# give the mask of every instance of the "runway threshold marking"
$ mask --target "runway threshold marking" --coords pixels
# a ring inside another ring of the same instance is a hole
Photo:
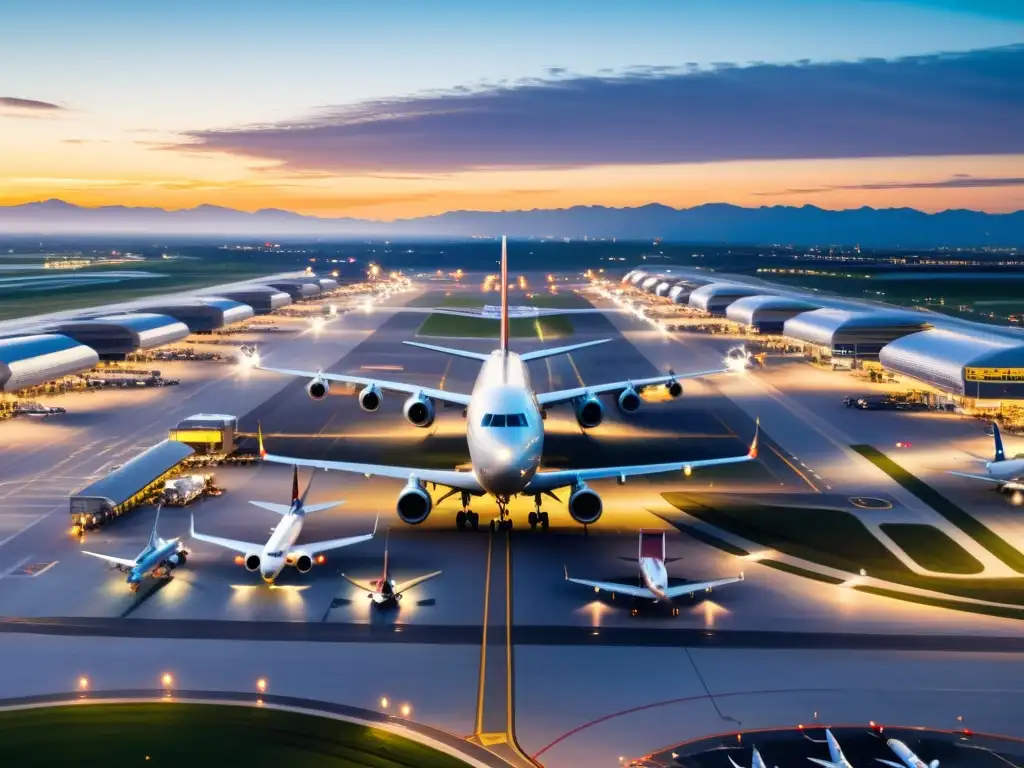
[[[579,387],[586,387],[585,383],[580,373],[571,353],[566,355],[570,364],[579,383]]]
[[[813,491],[820,493],[821,491],[804,473],[780,452],[770,445],[769,444],[769,449],[777,456],[810,487]]]

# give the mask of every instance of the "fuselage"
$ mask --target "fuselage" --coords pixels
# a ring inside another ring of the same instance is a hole
[[[986,463],[986,469],[990,476],[996,479],[1008,482],[1024,478],[1024,459],[1009,459],[1000,461],[991,461]]]
[[[668,583],[667,570],[664,562],[661,558],[641,557],[639,561],[640,573],[644,586],[652,592],[659,601],[671,602],[665,593]]]
[[[260,570],[263,580],[268,583],[273,583],[287,563],[289,551],[294,545],[300,535],[304,518],[301,507],[293,504],[291,512],[283,516],[278,524],[274,529],[260,556]]]
[[[901,741],[894,739],[889,739],[887,744],[897,757],[909,768],[929,768],[929,765],[922,760]]]
[[[517,353],[496,351],[483,364],[474,386],[467,412],[467,442],[474,473],[485,490],[494,496],[510,496],[520,493],[538,470],[542,458],[544,431],[540,409],[531,387],[526,366]]]
[[[167,541],[160,540],[157,547],[151,552],[139,561],[129,574],[127,579],[128,583],[140,583],[147,576],[155,572],[164,565],[170,557],[181,550],[181,543],[177,538]]]

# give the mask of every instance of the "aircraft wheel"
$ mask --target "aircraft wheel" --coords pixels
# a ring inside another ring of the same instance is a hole
[[[467,511],[467,519],[473,530],[479,530],[479,515],[471,510]]]
[[[456,523],[457,529],[461,530],[465,528],[467,515],[465,511],[459,511],[456,516]]]
[[[528,516],[528,522],[531,528],[531,529],[535,529],[538,523],[538,513],[531,511]]]
[[[503,523],[503,529],[511,531],[513,527],[513,523],[511,519],[506,519]]]
[[[543,529],[546,530],[549,528],[549,517],[547,512],[540,512],[540,522]]]
[[[498,527],[497,525],[498,521],[492,519],[489,526],[492,533],[496,531]]]

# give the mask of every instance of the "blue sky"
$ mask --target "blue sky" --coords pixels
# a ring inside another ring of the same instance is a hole
[[[47,194],[106,202],[136,182],[145,200],[201,202],[204,190],[221,202],[235,197],[302,207],[303,195],[321,200],[355,184],[361,191],[348,197],[375,206],[392,194],[399,210],[413,196],[443,210],[447,193],[470,194],[475,183],[492,194],[537,188],[536,180],[495,177],[493,170],[508,167],[509,152],[486,152],[487,141],[468,141],[484,150],[447,168],[424,157],[395,165],[382,109],[410,103],[465,107],[466,101],[430,102],[423,98],[461,88],[503,94],[502,109],[515,108],[519,123],[554,119],[550,107],[519,106],[537,81],[572,83],[641,71],[738,65],[846,62],[992,49],[1024,42],[1024,3],[999,0],[685,0],[472,2],[444,0],[250,2],[7,0],[0,8],[5,60],[19,65],[0,68],[0,99],[30,99],[62,106],[59,116],[0,104],[0,141],[23,147],[20,158],[0,158],[0,178],[11,190],[0,202]],[[222,132],[269,125],[273,131],[291,131],[344,110],[366,113],[380,129],[369,144],[344,147],[366,155],[356,167],[333,155],[333,144],[294,163],[295,146],[268,152],[265,132],[243,147],[223,139]],[[694,177],[686,163],[816,159],[786,154],[802,138],[791,137],[752,154],[741,151],[751,137],[737,134],[742,146],[724,147],[705,158],[657,140],[643,152],[610,157],[613,165],[630,167],[637,201],[643,198],[640,166],[680,164],[680,185]],[[897,161],[892,174],[858,179],[843,171],[834,178],[807,170],[739,195],[740,202],[759,192],[939,181],[957,175],[986,175],[983,164],[935,161],[930,178],[904,179]],[[535,159],[540,170],[553,170],[574,126],[553,133],[547,152],[518,154],[511,166],[524,173]],[[606,136],[593,136],[594,151],[573,160],[563,179],[565,189],[589,186],[578,173],[600,166]],[[972,141],[925,143],[942,157],[986,155],[976,135]],[[386,184],[371,180],[375,170],[385,174],[431,172],[434,186]],[[614,114],[617,105],[607,89],[585,103],[594,115]],[[913,114],[913,98],[901,99],[896,89],[885,97],[905,102],[904,118],[930,120],[936,115],[935,103]],[[271,188],[275,170],[320,176],[297,192],[294,179]],[[730,168],[705,169],[710,189],[727,189]],[[492,121],[447,122],[446,131],[494,130]],[[892,141],[854,150],[850,158],[888,156]],[[685,90],[664,89],[665,98],[691,98],[697,81],[687,80]],[[825,143],[825,159],[843,158],[842,140]],[[964,201],[981,200],[975,186],[958,188]],[[1008,115],[1017,115],[1017,91],[1006,94]],[[672,183],[662,178],[649,193],[665,202],[663,187]],[[998,121],[999,97],[982,104]],[[806,92],[798,95],[801,111],[813,108]],[[1018,156],[1013,141],[998,144],[1014,158]],[[419,151],[437,154],[438,147],[426,142]],[[514,143],[525,138],[509,132],[502,140]],[[762,178],[764,169],[751,165],[750,176]],[[544,178],[546,191],[562,182]],[[343,194],[335,210],[349,210]],[[179,154],[165,149],[186,144]],[[544,142],[543,131],[529,140]]]

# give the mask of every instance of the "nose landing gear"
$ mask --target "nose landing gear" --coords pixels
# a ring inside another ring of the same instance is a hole
[[[511,518],[508,515],[507,507],[510,499],[507,495],[503,497],[498,497],[497,501],[499,513],[499,519],[491,519],[490,526],[491,532],[502,530],[511,530],[513,526]]]

